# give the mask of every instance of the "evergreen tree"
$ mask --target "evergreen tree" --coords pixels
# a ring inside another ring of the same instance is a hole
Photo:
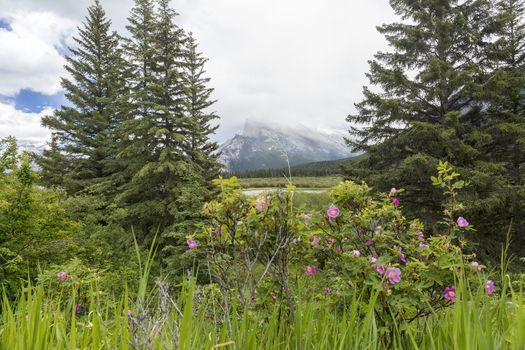
[[[67,183],[69,178],[64,175],[69,173],[69,160],[67,156],[62,153],[57,135],[54,132],[51,137],[51,140],[48,145],[48,148],[44,149],[42,156],[36,158],[37,161],[41,169],[41,183],[47,187],[54,187],[54,186],[62,188],[71,187],[65,183]]]
[[[508,199],[499,215],[506,224],[513,221],[514,238],[520,242],[521,246],[525,245],[525,233],[523,227],[523,215],[525,196],[524,178],[525,168],[525,101],[524,97],[525,85],[525,27],[524,20],[525,6],[523,0],[502,0],[497,3],[497,15],[494,20],[498,30],[497,40],[490,45],[487,50],[489,58],[487,65],[490,73],[485,89],[485,97],[489,106],[485,114],[485,132],[490,136],[490,140],[486,145],[483,154],[486,159],[502,166],[505,170],[502,177],[506,180],[507,189],[505,193]]]
[[[210,141],[210,137],[217,129],[219,125],[213,125],[214,120],[219,118],[214,112],[210,112],[209,109],[216,101],[210,97],[214,89],[207,87],[211,79],[205,76],[206,72],[204,67],[208,59],[202,57],[202,53],[198,52],[196,40],[189,32],[186,43],[184,72],[183,76],[185,99],[184,99],[188,125],[187,124],[188,133],[185,146],[190,160],[198,166],[205,180],[211,185],[211,180],[218,178],[221,170],[221,166],[218,160],[218,143]]]
[[[62,85],[65,90],[65,94],[71,105],[63,106],[51,116],[47,116],[42,119],[42,124],[52,130],[53,138],[50,151],[45,152],[39,163],[45,176],[44,183],[64,186],[68,193],[75,194],[109,179],[108,166],[115,158],[116,154],[114,131],[123,118],[121,97],[124,93],[124,62],[118,34],[110,31],[111,21],[107,19],[105,13],[98,0],[94,4],[88,8],[88,14],[82,28],[79,28],[79,36],[74,39],[79,47],[70,49],[71,53],[66,59],[66,68],[72,79],[62,78]],[[61,177],[69,179],[61,182]]]
[[[439,217],[441,194],[431,187],[429,180],[439,159],[449,161],[461,170],[477,168],[481,173],[492,171],[489,164],[477,163],[481,148],[487,138],[478,129],[482,107],[481,94],[484,75],[480,64],[484,61],[483,49],[491,34],[489,23],[490,15],[490,2],[483,0],[418,0],[390,0],[391,6],[404,21],[400,23],[385,24],[377,29],[384,35],[391,48],[392,52],[378,52],[370,63],[369,82],[377,88],[364,87],[364,100],[356,105],[357,114],[348,116],[347,120],[351,125],[349,144],[354,150],[364,151],[369,155],[347,171],[347,176],[366,180],[377,190],[385,191],[393,186],[404,187],[407,191],[403,198],[404,209],[430,219]]]
[[[122,192],[117,198],[118,204],[126,210],[126,224],[132,226],[146,244],[155,233],[160,233],[162,247],[168,245],[167,238],[176,235],[178,227],[191,225],[191,220],[201,209],[203,195],[202,182],[196,167],[185,154],[184,143],[186,135],[181,74],[181,65],[183,32],[175,24],[174,19],[176,14],[169,6],[169,0],[158,0],[159,13],[155,14],[153,1],[147,0],[136,0],[127,27],[131,34],[131,39],[127,46],[133,72],[130,89],[130,116],[128,121],[123,124],[122,135],[128,135],[120,156],[128,165],[122,172],[123,183]]]

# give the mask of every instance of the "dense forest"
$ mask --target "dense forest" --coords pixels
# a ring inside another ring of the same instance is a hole
[[[0,349],[362,349],[521,349],[525,347],[525,306],[522,289],[525,283],[521,260],[525,246],[525,2],[521,0],[389,0],[400,21],[377,27],[390,46],[370,59],[369,82],[354,113],[348,115],[348,146],[363,155],[337,161],[227,174],[219,161],[218,144],[211,139],[219,125],[204,57],[193,34],[181,27],[169,0],[136,0],[127,20],[127,37],[115,31],[99,0],[93,1],[66,57],[67,76],[60,80],[68,102],[41,120],[52,136],[43,154],[19,151],[15,137],[0,139],[0,283],[2,287]],[[253,195],[244,194],[236,177],[279,177],[293,175],[286,188]],[[343,175],[345,180],[326,192],[311,194],[297,192],[292,177]]]

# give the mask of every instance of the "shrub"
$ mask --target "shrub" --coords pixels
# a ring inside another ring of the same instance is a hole
[[[403,216],[397,195],[403,191],[395,189],[374,199],[369,186],[348,181],[333,188],[331,192],[332,205],[321,212],[306,213],[295,209],[293,205],[294,187],[252,198],[242,195],[235,178],[217,181],[221,189],[221,197],[205,206],[213,226],[204,226],[195,236],[188,237],[188,254],[205,254],[208,258],[211,273],[227,299],[236,296],[246,304],[256,304],[260,297],[268,299],[285,298],[292,314],[300,297],[290,289],[290,277],[293,272],[305,280],[308,293],[319,298],[328,298],[342,309],[348,301],[356,298],[366,303],[373,299],[377,321],[386,330],[403,320],[411,321],[452,304],[459,296],[455,288],[460,282],[457,277],[473,287],[485,282],[478,275],[483,267],[474,260],[476,256],[464,254],[465,233],[473,230],[467,220],[459,216],[463,207],[456,199],[457,192],[464,184],[447,163],[441,163],[438,169],[438,176],[431,178],[435,185],[442,188],[450,200],[444,207],[445,217],[441,223],[441,235],[426,236],[424,224],[418,220],[409,220]]]

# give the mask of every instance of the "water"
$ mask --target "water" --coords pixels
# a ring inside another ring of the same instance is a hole
[[[259,189],[248,189],[242,190],[242,194],[249,196],[256,196],[262,194],[262,193],[273,192],[277,191],[280,188],[261,188]],[[322,193],[327,191],[329,189],[296,189],[295,192],[310,193]]]

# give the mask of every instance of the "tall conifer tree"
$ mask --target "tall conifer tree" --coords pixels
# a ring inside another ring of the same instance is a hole
[[[214,134],[219,126],[212,123],[220,117],[209,109],[216,101],[212,99],[213,88],[209,87],[210,78],[206,77],[205,65],[208,60],[197,49],[198,45],[191,32],[189,33],[186,41],[185,62],[183,77],[185,97],[184,99],[187,117],[188,127],[188,134],[185,147],[192,162],[199,166],[205,180],[210,184],[212,179],[218,178],[221,168],[218,158],[218,144],[210,140],[210,136]]]
[[[105,13],[98,0],[90,8],[83,27],[78,29],[79,35],[74,38],[79,47],[69,49],[71,53],[66,59],[66,69],[72,78],[62,78],[62,85],[65,90],[65,94],[71,105],[63,106],[52,115],[43,118],[42,124],[52,130],[53,140],[50,151],[45,152],[40,162],[46,182],[51,185],[62,185],[72,195],[107,180],[110,175],[107,165],[115,159],[116,151],[114,131],[123,118],[121,100],[125,92],[124,77],[125,64],[120,46],[120,36],[110,30],[111,21],[107,19]],[[67,178],[67,181],[59,181],[60,177]]]
[[[488,29],[489,2],[484,0],[419,0],[390,0],[391,6],[404,21],[399,23],[386,24],[377,29],[385,36],[391,48],[391,52],[378,52],[370,63],[369,81],[375,88],[364,87],[364,100],[356,105],[357,113],[346,118],[351,125],[349,143],[355,150],[365,151],[368,155],[356,168],[348,170],[348,177],[365,179],[378,190],[386,190],[393,185],[407,189],[404,199],[405,208],[430,218],[439,216],[441,195],[432,188],[429,179],[434,173],[437,160],[447,160],[460,167],[472,167],[479,154],[479,144],[483,141],[480,133],[475,132],[482,104],[480,100],[483,73],[480,67],[483,46],[490,36]]]
[[[497,14],[494,21],[498,28],[497,40],[489,45],[487,51],[489,55],[488,66],[490,74],[485,89],[485,97],[489,106],[485,114],[485,132],[490,136],[490,140],[486,145],[483,154],[487,160],[504,167],[503,177],[506,181],[507,189],[506,193],[509,205],[504,205],[498,216],[507,224],[512,220],[516,240],[520,243],[522,248],[525,244],[525,232],[523,228],[523,216],[525,201],[525,85],[525,6],[523,0],[502,0],[497,3]]]
[[[175,13],[169,6],[169,0],[158,0],[158,14],[155,10],[155,2],[148,0],[135,0],[135,5],[130,16],[128,29],[132,36],[127,46],[133,72],[130,89],[131,115],[122,128],[122,134],[127,140],[120,156],[129,165],[122,173],[123,180],[129,175],[129,180],[123,181],[122,193],[117,198],[119,205],[127,210],[127,224],[132,225],[146,243],[156,232],[160,233],[162,245],[166,245],[166,237],[175,235],[180,226],[189,225],[195,212],[200,212],[201,208],[203,192],[199,175],[194,164],[185,156],[184,145],[185,140],[183,93],[181,77],[181,66],[183,31],[175,25]]]

